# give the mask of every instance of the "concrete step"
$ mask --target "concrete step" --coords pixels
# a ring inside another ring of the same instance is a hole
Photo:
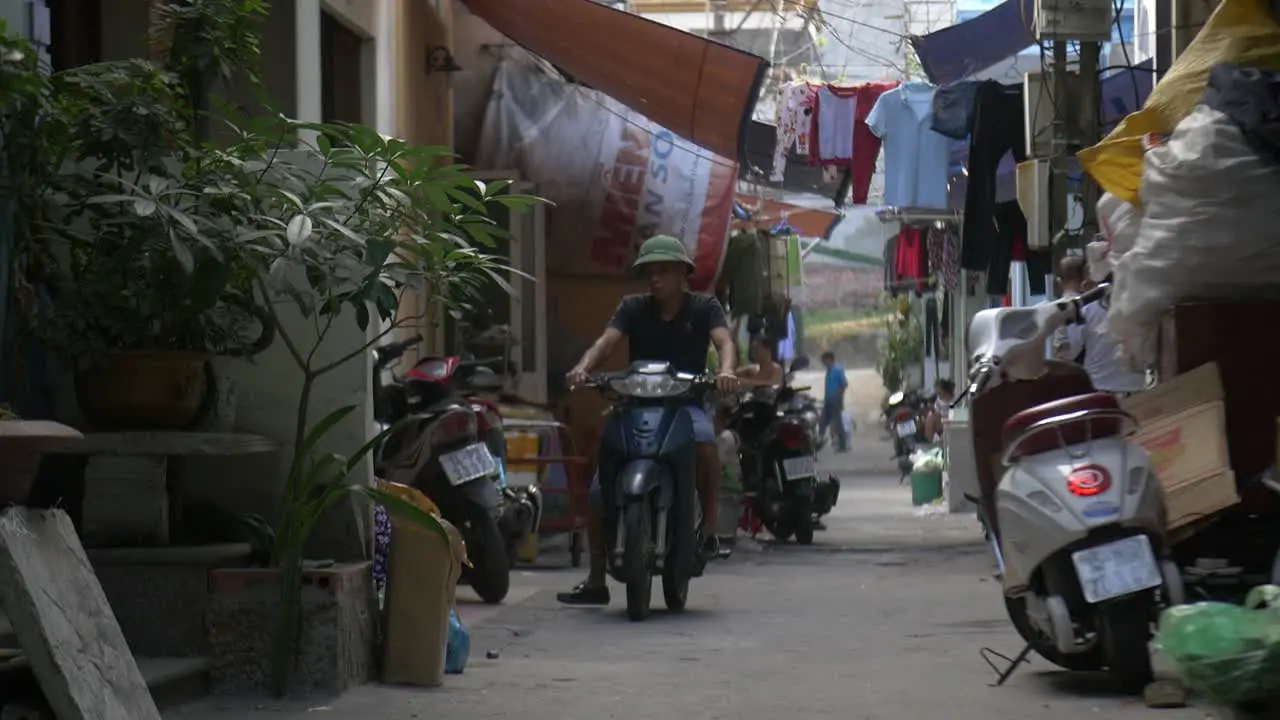
[[[201,699],[208,694],[208,676],[210,664],[207,658],[200,657],[170,658],[136,657],[136,661],[156,704],[161,711]]]

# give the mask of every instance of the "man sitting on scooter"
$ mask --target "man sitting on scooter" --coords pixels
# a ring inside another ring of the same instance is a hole
[[[687,291],[687,278],[696,269],[683,243],[674,237],[657,235],[644,242],[633,265],[646,276],[650,293],[623,297],[606,330],[566,376],[570,388],[582,385],[599,362],[607,358],[620,339],[628,337],[630,361],[666,361],[677,371],[696,374],[705,372],[708,345],[714,343],[718,356],[717,387],[723,393],[732,393],[738,385],[734,372],[736,353],[724,310],[716,298]],[[697,488],[702,511],[703,554],[709,559],[718,552],[716,531],[718,493],[721,470],[713,425],[704,407],[691,407],[697,451]],[[571,591],[557,595],[560,602],[573,605],[604,605],[610,602],[605,563],[602,502],[598,476],[593,479],[587,531],[590,554],[589,577]]]
[[[785,372],[781,364],[776,361],[777,341],[763,334],[757,334],[751,342],[750,355],[751,364],[739,368],[736,373],[742,386],[761,388],[776,388],[782,384]]]

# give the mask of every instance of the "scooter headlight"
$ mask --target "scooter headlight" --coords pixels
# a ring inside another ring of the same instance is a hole
[[[643,374],[637,373],[611,381],[611,386],[614,391],[625,395],[642,398],[653,398],[675,396],[685,393],[690,387],[690,381],[678,380],[666,374]]]

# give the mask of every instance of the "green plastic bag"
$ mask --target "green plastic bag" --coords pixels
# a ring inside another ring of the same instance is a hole
[[[1162,612],[1156,643],[1176,667],[1188,687],[1224,705],[1234,705],[1280,698],[1280,586],[1266,585],[1251,589],[1244,606],[1213,602],[1204,602],[1172,607]]]

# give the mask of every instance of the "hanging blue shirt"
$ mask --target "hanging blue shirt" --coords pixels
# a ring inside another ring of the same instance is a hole
[[[890,206],[944,209],[948,207],[948,173],[950,162],[950,139],[932,129],[934,86],[920,82],[909,82],[882,94],[866,119],[869,129],[883,140],[885,183],[885,204]]]

